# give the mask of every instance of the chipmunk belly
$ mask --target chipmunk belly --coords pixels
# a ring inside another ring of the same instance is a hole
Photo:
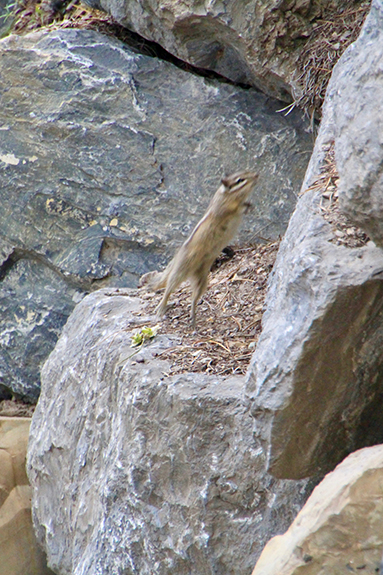
[[[208,227],[200,227],[196,232],[182,247],[179,254],[177,265],[182,267],[184,271],[189,277],[195,275],[205,269],[207,274],[214,261],[219,255],[223,248],[227,246],[237,230],[240,222],[240,216],[233,218],[232,214],[226,218],[212,219],[209,223]]]
[[[215,257],[217,257],[224,247],[228,245],[233,238],[237,231],[241,220],[241,214],[239,213],[234,216],[230,213],[225,219],[221,218],[215,223],[212,230],[212,234],[210,240],[213,249],[217,252]]]

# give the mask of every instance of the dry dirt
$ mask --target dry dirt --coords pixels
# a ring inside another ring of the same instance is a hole
[[[192,329],[189,318],[190,308],[190,292],[187,286],[172,295],[165,319],[160,322],[161,333],[170,333],[180,338],[180,343],[157,357],[171,361],[169,375],[187,372],[202,372],[219,375],[245,374],[261,330],[261,322],[268,278],[274,264],[280,241],[257,246],[252,245],[233,248],[231,256],[221,256],[210,276],[209,288],[198,307],[196,329]],[[315,189],[320,196],[320,209],[323,216],[333,227],[333,237],[332,242],[350,248],[362,247],[370,240],[363,230],[355,226],[339,211],[338,186],[339,178],[336,167],[333,143],[326,150],[325,160],[321,172],[315,181],[304,193]],[[144,313],[153,313],[162,297],[162,291],[156,294],[141,292],[141,297],[147,301]]]
[[[346,8],[341,4],[331,13],[327,14],[326,19],[319,19],[313,22],[312,30],[305,42],[305,47],[299,58],[297,71],[299,75],[297,80],[303,89],[303,94],[294,104],[304,109],[310,116],[315,113],[319,113],[323,103],[328,83],[335,65],[348,46],[358,38],[362,26],[371,6],[371,0],[365,0],[360,2],[356,2]]]
[[[178,336],[180,340],[179,344],[159,355],[159,359],[166,359],[172,363],[168,375],[189,372],[202,372],[219,375],[244,374],[246,370],[261,330],[261,321],[268,277],[273,267],[279,245],[278,241],[259,245],[251,245],[227,249],[229,255],[222,255],[217,261],[209,279],[209,287],[197,308],[197,319],[194,331],[190,322],[190,291],[187,284],[173,294],[170,299],[166,316],[160,322],[160,332]],[[153,313],[162,297],[162,292],[152,293],[141,291],[140,296],[147,301],[142,314]]]

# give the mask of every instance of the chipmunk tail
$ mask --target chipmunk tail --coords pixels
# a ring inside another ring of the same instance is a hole
[[[164,272],[152,271],[142,275],[139,281],[139,287],[147,286],[151,291],[156,291],[166,286],[166,279],[167,277]]]

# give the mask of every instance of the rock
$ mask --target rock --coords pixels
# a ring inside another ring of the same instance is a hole
[[[77,299],[82,297],[82,292],[68,282],[41,259],[35,259],[33,254],[26,253],[24,257],[11,264],[0,286],[0,330],[0,364],[1,400],[15,394],[35,403],[38,397],[40,386],[40,368],[51,350]]]
[[[140,300],[130,291],[104,289],[87,296],[74,310],[42,371],[42,392],[32,420],[28,458],[28,472],[34,494],[33,505],[36,534],[56,573],[73,575],[106,573],[121,574],[179,575],[192,572],[201,575],[219,575],[250,574],[261,548],[270,536],[286,528],[305,500],[310,487],[307,481],[277,481],[265,472],[264,451],[252,434],[252,423],[243,401],[244,378],[188,374],[166,377],[169,364],[157,355],[175,342],[167,336],[159,335],[139,351],[140,362],[131,347],[131,337],[148,318],[134,314],[142,309]]]
[[[290,102],[292,93],[297,100],[303,94],[303,87],[298,78],[297,64],[306,46],[306,41],[315,27],[337,10],[346,10],[355,5],[355,1],[330,2],[304,0],[296,2],[282,2],[278,0],[248,0],[244,2],[223,2],[219,0],[211,0],[207,3],[193,2],[181,3],[177,0],[159,0],[148,2],[140,0],[86,0],[86,4],[109,12],[118,22],[147,39],[155,41],[179,58],[201,68],[212,70],[235,82],[253,85],[275,98]]]
[[[298,204],[281,245],[270,283],[261,336],[252,361],[247,383],[247,393],[259,432],[258,436],[268,453],[268,469],[276,476],[282,478],[300,478],[310,476],[317,470],[329,471],[349,453],[360,447],[383,442],[381,408],[383,352],[383,332],[381,319],[383,296],[383,251],[371,241],[364,246],[353,248],[336,244],[334,226],[323,217],[321,192],[313,186],[325,165],[329,147],[335,140],[335,152],[339,149],[338,109],[332,105],[338,96],[337,79],[342,76],[342,58],[329,87],[330,97],[325,103],[322,123]],[[374,7],[364,32],[366,60],[380,34],[370,29],[378,10],[383,11],[383,3],[375,2]],[[359,95],[344,91],[337,105],[349,110],[348,94],[353,102]],[[367,87],[382,80],[373,69],[364,80]],[[336,165],[343,174],[345,166],[336,153]],[[348,70],[353,52],[351,48],[345,58]],[[376,120],[379,126],[379,101]],[[374,130],[371,125],[371,134],[374,139]],[[359,57],[355,64],[357,70]]]
[[[31,515],[31,491],[25,471],[25,461],[30,423],[31,419],[0,417],[0,558],[0,575],[48,575],[52,573],[47,567],[45,557],[38,545],[34,534]]]
[[[383,478],[383,445],[362,449],[350,455],[318,485],[286,533],[269,541],[255,567],[252,575],[313,575],[327,573],[335,574],[348,573],[364,573],[372,575],[379,572],[379,568],[383,545],[383,525],[381,520],[383,512],[382,484]]]
[[[339,195],[341,206],[352,222],[364,229],[378,246],[383,247],[383,177],[381,167],[383,160],[382,131],[383,105],[383,79],[381,73],[383,58],[383,3],[375,0],[360,37],[348,50],[343,57],[341,64],[335,68],[331,85],[327,98],[336,120],[336,144],[335,148],[340,178]]]
[[[299,115],[282,116],[275,111],[281,106],[253,90],[246,90],[183,71],[169,63],[135,53],[121,43],[92,31],[65,29],[6,38],[0,42],[1,107],[0,112],[0,189],[2,238],[0,242],[0,388],[34,402],[40,392],[39,371],[74,306],[87,292],[110,285],[135,286],[141,274],[165,264],[202,215],[224,172],[254,166],[260,174],[259,187],[253,197],[254,211],[244,221],[241,241],[254,239],[258,236],[276,237],[283,232],[293,209],[311,149],[310,137]]]

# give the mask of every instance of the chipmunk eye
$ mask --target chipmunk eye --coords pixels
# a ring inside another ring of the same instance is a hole
[[[238,178],[235,183],[238,184],[245,182],[245,179],[241,178]]]

